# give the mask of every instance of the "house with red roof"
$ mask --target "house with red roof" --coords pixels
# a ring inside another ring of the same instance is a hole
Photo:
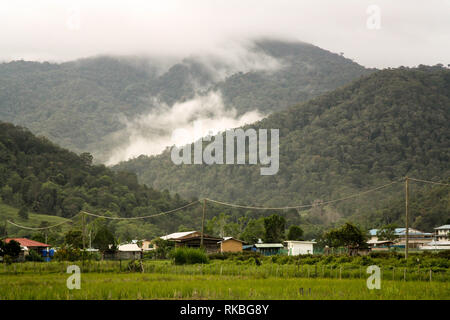
[[[24,260],[25,256],[28,255],[30,250],[33,250],[42,255],[42,251],[47,248],[51,247],[50,245],[40,242],[33,240],[32,240],[25,238],[7,238],[3,240],[3,242],[8,243],[13,240],[19,243],[21,247],[22,251],[20,256],[19,257],[19,261]]]

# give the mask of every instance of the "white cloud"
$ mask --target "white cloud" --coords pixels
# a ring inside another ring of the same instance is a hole
[[[126,1],[112,0],[91,1],[41,0],[19,0],[0,2],[0,59],[72,60],[76,58],[102,54],[133,55],[140,54],[183,57],[217,50],[229,45],[231,40],[244,40],[262,36],[290,38],[312,43],[333,52],[340,52],[366,66],[385,67],[389,66],[446,63],[450,54],[450,0],[444,0],[341,0],[314,0],[308,1],[286,0],[230,0],[226,1],[210,0],[130,0]],[[368,15],[366,11],[369,5],[378,5],[381,10],[381,28],[376,30],[367,29],[366,22]]]
[[[227,129],[234,128],[257,121],[263,118],[263,115],[257,111],[252,111],[239,116],[234,108],[225,108],[220,93],[212,92],[205,96],[198,96],[191,100],[177,103],[170,107],[166,105],[160,105],[149,113],[128,122],[126,129],[118,134],[127,137],[127,141],[113,150],[109,159],[106,164],[111,165],[143,154],[148,155],[155,155],[160,153],[168,146],[176,145],[181,146],[194,141],[209,134],[214,134]],[[183,131],[183,135],[176,134]]]

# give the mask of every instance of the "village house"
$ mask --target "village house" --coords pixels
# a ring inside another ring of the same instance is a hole
[[[181,247],[200,248],[202,235],[201,232],[195,231],[189,231],[187,232],[180,232],[174,233],[161,237],[161,239],[172,241],[175,243],[175,247]],[[205,234],[204,233],[203,240],[203,245],[207,253],[214,253],[219,251],[220,246],[219,242],[223,240],[222,238],[215,237]]]
[[[313,254],[313,247],[316,242],[312,241],[299,241],[287,240],[289,241],[285,241],[287,250],[289,255],[291,256],[309,254]]]
[[[3,240],[6,244],[13,240],[19,243],[21,247],[21,252],[18,259],[20,261],[24,261],[26,256],[30,253],[30,249],[36,252],[40,255],[43,256],[43,250],[47,251],[47,248],[50,248],[51,246],[47,244],[25,238],[7,238]],[[44,255],[47,256],[47,254]]]
[[[222,241],[219,241],[220,247],[220,252],[242,252],[243,250],[243,241],[236,239],[232,237],[224,237]]]
[[[406,228],[397,228],[393,231],[396,238],[394,241],[380,240],[378,239],[377,234],[378,229],[373,229],[369,230],[370,238],[367,242],[371,248],[382,247],[386,248],[392,245],[392,246],[401,248],[405,248],[406,244]],[[409,248],[418,248],[431,242],[433,238],[433,234],[424,232],[411,228],[409,228],[409,237],[408,241],[409,245]]]
[[[450,241],[450,224],[446,224],[448,225],[443,225],[439,227],[434,228],[435,232],[435,241]]]
[[[122,260],[137,259],[142,259],[142,255],[143,251],[136,243],[130,243],[126,244],[123,244],[118,246],[118,250],[116,254],[118,259]]]

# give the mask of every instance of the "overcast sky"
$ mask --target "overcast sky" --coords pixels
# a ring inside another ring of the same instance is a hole
[[[334,52],[343,52],[345,56],[367,67],[395,67],[400,65],[411,66],[422,64],[450,63],[450,0],[385,0],[381,1],[351,0],[237,0],[187,0],[173,1],[169,0],[83,1],[45,0],[0,0],[0,60],[7,61],[16,59],[62,61],[100,54],[132,55],[139,54],[176,57],[197,54],[225,51],[243,41],[260,37],[275,37],[302,40]]]

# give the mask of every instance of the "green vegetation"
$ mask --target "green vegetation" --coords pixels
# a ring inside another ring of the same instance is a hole
[[[28,219],[24,219],[20,217],[18,213],[19,209],[13,207],[5,204],[0,201],[0,237],[4,237],[8,236],[15,237],[25,237],[30,236],[30,230],[26,230],[15,228],[5,222],[8,220],[13,221],[21,225],[26,225],[34,227],[42,227],[48,225],[55,225],[68,220],[62,217],[61,217],[31,212],[28,213]],[[56,231],[51,231],[49,234],[49,239],[53,239],[52,236],[55,235],[59,236],[61,234],[65,231],[69,230],[70,226],[64,224],[59,227],[58,226]],[[36,234],[32,232],[31,235],[39,236],[38,232]]]
[[[80,290],[68,290],[66,286],[67,277],[66,268],[74,262],[56,262],[44,263],[30,262],[0,266],[0,299],[231,299],[450,299],[448,264],[446,269],[432,267],[432,281],[430,281],[430,268],[422,264],[419,269],[412,259],[394,269],[382,266],[381,290],[368,290],[366,284],[365,266],[372,262],[380,262],[379,258],[374,258],[363,265],[351,265],[342,261],[351,257],[329,256],[323,258],[323,262],[327,258],[334,263],[282,264],[280,259],[290,257],[264,257],[262,265],[252,265],[244,261],[237,263],[233,261],[212,260],[209,264],[183,265],[176,265],[168,261],[144,261],[141,267],[130,270],[125,263],[117,261],[95,261],[75,262],[82,269]],[[298,260],[310,261],[311,257],[303,257]],[[440,259],[431,257],[428,261]],[[396,259],[401,264],[403,259]]]
[[[7,243],[0,240],[0,256],[4,258],[5,263],[11,263],[13,258],[14,259],[19,256],[21,249],[20,245],[17,241],[13,240],[12,240]]]
[[[208,258],[204,250],[202,249],[190,248],[186,247],[182,247],[180,248],[176,248],[172,251],[171,251],[170,255],[176,265],[191,264],[204,263],[208,263]]]
[[[450,103],[450,70],[438,66],[432,67],[421,66],[417,68],[399,68],[379,71],[339,89],[272,115],[261,121],[244,128],[280,128],[280,171],[274,176],[260,176],[259,165],[175,165],[171,162],[169,150],[158,156],[148,157],[143,156],[117,165],[115,170],[128,170],[136,173],[140,181],[161,189],[167,188],[186,197],[205,197],[242,204],[273,207],[317,203],[312,209],[303,211],[291,210],[279,213],[285,216],[288,224],[298,224],[305,232],[305,238],[312,238],[320,234],[323,228],[350,221],[367,229],[393,223],[404,225],[404,186],[400,183],[370,194],[325,206],[320,206],[320,202],[342,197],[388,183],[407,175],[435,181],[450,181],[449,152],[450,136],[448,107]],[[418,183],[411,183],[411,225],[429,232],[436,226],[446,223],[450,210],[450,195],[448,187],[426,187]],[[236,222],[248,212],[242,210],[230,222]]]
[[[82,210],[111,217],[132,217],[156,214],[186,205],[188,201],[182,199],[177,195],[173,196],[167,191],[160,192],[146,186],[138,184],[135,174],[123,172],[115,172],[102,165],[92,165],[92,155],[85,153],[79,155],[58,147],[45,139],[36,137],[25,129],[9,124],[0,122],[0,196],[3,203],[0,203],[0,218],[2,222],[2,233],[5,233],[5,220],[8,219],[22,225],[34,227],[50,226],[74,217]],[[139,221],[96,221],[88,218],[88,232],[94,241],[96,233],[106,225],[116,237],[126,241],[133,237],[146,238],[153,238],[167,232],[175,232],[180,224],[188,225],[194,228],[200,226],[200,221],[191,218],[199,215],[200,207],[193,207],[170,215],[173,221],[162,216]],[[43,233],[20,229],[8,224],[6,230],[8,235],[19,235],[43,241]],[[63,234],[71,227],[62,225],[49,231],[48,241],[54,245],[63,243]],[[80,230],[81,217],[77,216],[72,220],[74,228]],[[23,210],[27,211],[27,216],[23,215]],[[11,207],[20,208],[21,215],[18,210]]]
[[[257,279],[251,277],[205,276],[148,274],[117,274],[113,276],[105,274],[82,274],[81,290],[68,290],[66,286],[67,274],[51,275],[0,276],[0,300],[19,299],[31,300],[44,299],[62,299],[66,300],[79,299],[102,299],[106,300],[113,299],[186,299],[190,300],[201,299],[225,299],[229,300],[244,299],[273,300],[308,299],[345,299],[350,300],[379,299],[389,300],[449,299],[448,292],[450,288],[448,283],[404,282],[398,281],[383,281],[381,290],[371,290],[367,289],[365,280],[351,279],[336,280],[324,279],[305,279],[299,280],[294,278],[286,279],[277,278]]]
[[[368,236],[362,232],[359,228],[354,225],[350,223],[345,223],[344,225],[338,228],[332,229],[326,232],[323,236],[324,243],[330,247],[339,248],[337,247],[357,248],[355,249],[367,247],[366,241]]]

